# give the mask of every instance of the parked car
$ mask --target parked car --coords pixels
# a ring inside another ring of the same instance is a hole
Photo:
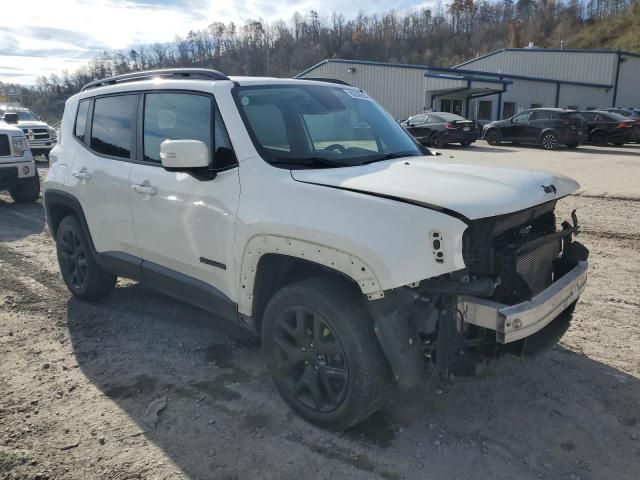
[[[480,131],[476,123],[463,117],[451,113],[443,112],[432,112],[415,115],[401,123],[422,145],[428,146],[441,147],[451,143],[458,143],[465,147],[470,145],[478,139]]]
[[[40,185],[36,167],[24,134],[20,129],[0,121],[0,191],[7,190],[16,203],[25,203],[38,201],[40,192]]]
[[[601,111],[605,111],[618,114],[634,122],[633,126],[630,133],[630,137],[629,141],[637,143],[640,143],[640,113],[637,109],[629,108],[602,108]]]
[[[587,125],[583,118],[574,110],[551,108],[536,108],[521,112],[508,119],[491,122],[484,127],[482,137],[491,145],[498,145],[503,142],[508,142],[541,145],[544,149],[552,150],[561,145],[565,145],[570,148],[575,148],[588,139]]]
[[[50,151],[55,145],[57,141],[57,135],[56,131],[29,109],[24,107],[12,106],[0,106],[0,118],[4,119],[6,123],[14,124],[23,131],[33,155],[33,156],[44,155],[48,160]]]
[[[393,381],[403,390],[421,383],[430,364],[446,379],[464,360],[501,351],[526,353],[544,338],[557,340],[586,284],[588,250],[572,239],[579,229],[575,215],[558,229],[554,211],[558,201],[580,187],[573,179],[554,173],[437,162],[369,96],[358,88],[308,80],[230,77],[214,70],[178,69],[129,74],[90,83],[65,103],[61,140],[53,151],[44,189],[45,209],[63,280],[74,297],[94,302],[113,291],[118,276],[129,277],[247,327],[261,335],[266,364],[283,399],[304,419],[327,428],[343,429],[367,418],[381,406]]]
[[[622,145],[627,142],[631,141],[631,132],[634,126],[634,121],[617,113],[591,110],[579,112],[582,117],[588,122],[588,133],[590,142],[597,145],[606,145],[610,143],[617,145]]]

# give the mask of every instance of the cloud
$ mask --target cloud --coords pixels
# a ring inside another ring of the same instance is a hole
[[[0,81],[11,81],[19,71],[23,83],[34,83],[39,75],[77,69],[105,50],[124,49],[143,44],[172,41],[176,35],[184,36],[191,30],[203,29],[214,21],[242,23],[253,18],[270,22],[280,19],[289,22],[296,11],[304,15],[311,10],[317,11],[321,18],[329,18],[334,11],[344,14],[347,19],[353,18],[362,10],[369,14],[391,10],[404,11],[415,5],[415,0],[369,0],[366,4],[339,0],[80,0],[30,0],[27,15],[21,2],[4,0],[2,7],[2,17],[11,19],[10,26],[0,26],[0,63],[10,65],[10,69],[0,67]]]

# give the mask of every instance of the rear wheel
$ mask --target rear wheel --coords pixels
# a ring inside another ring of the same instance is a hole
[[[444,146],[443,140],[441,135],[439,133],[435,132],[430,137],[429,141],[430,145],[436,147],[440,147]]]
[[[541,143],[544,149],[549,150],[553,150],[557,148],[558,146],[558,139],[556,134],[552,132],[546,132],[548,133],[544,133],[541,139]]]
[[[382,405],[385,391],[390,381],[389,370],[373,329],[373,324],[358,290],[333,278],[313,278],[286,286],[273,297],[265,310],[262,336],[267,362],[277,388],[288,405],[304,419],[325,428],[343,430],[367,418]]]
[[[34,176],[26,179],[19,180],[13,187],[8,190],[15,203],[32,203],[38,201],[40,194],[40,184],[37,172]]]
[[[489,145],[498,145],[501,143],[501,139],[499,131],[497,129],[493,128],[488,131],[485,135],[485,139]]]
[[[95,301],[109,294],[115,286],[117,278],[104,270],[95,260],[92,253],[87,239],[80,223],[75,216],[67,216],[60,222],[56,234],[56,247],[59,266],[64,281],[68,288],[74,296],[82,300]]]

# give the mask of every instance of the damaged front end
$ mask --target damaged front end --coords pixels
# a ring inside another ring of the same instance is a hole
[[[375,324],[375,330],[400,387],[406,389],[421,382],[426,365],[432,363],[445,379],[451,373],[501,353],[534,354],[556,343],[568,327],[571,313],[586,284],[588,250],[573,238],[580,233],[575,210],[570,220],[557,227],[553,201],[520,212],[471,221],[463,237],[463,252],[466,268],[450,274],[425,280],[413,288],[405,287],[386,292],[384,299],[368,302]]]

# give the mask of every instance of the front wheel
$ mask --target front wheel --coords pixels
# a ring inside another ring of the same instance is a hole
[[[500,134],[497,129],[494,128],[490,130],[485,134],[485,139],[489,145],[494,145],[492,146],[500,145],[501,141]]]
[[[13,187],[8,190],[15,203],[32,203],[38,201],[40,194],[40,184],[37,172],[34,176],[26,179],[19,180]]]
[[[78,299],[89,301],[96,301],[110,293],[115,287],[117,278],[104,270],[95,260],[81,224],[75,216],[67,216],[59,224],[56,234],[56,248],[59,266],[64,281],[71,293]]]
[[[558,146],[558,139],[556,134],[552,132],[548,132],[542,135],[541,142],[542,145],[545,150],[555,150]]]
[[[335,278],[313,278],[286,286],[271,299],[265,311],[262,332],[263,347],[276,388],[290,407],[307,421],[331,430],[343,430],[367,418],[381,407],[384,399],[384,392],[390,382],[390,372],[373,329],[373,322],[366,309],[361,294],[357,289]]]

